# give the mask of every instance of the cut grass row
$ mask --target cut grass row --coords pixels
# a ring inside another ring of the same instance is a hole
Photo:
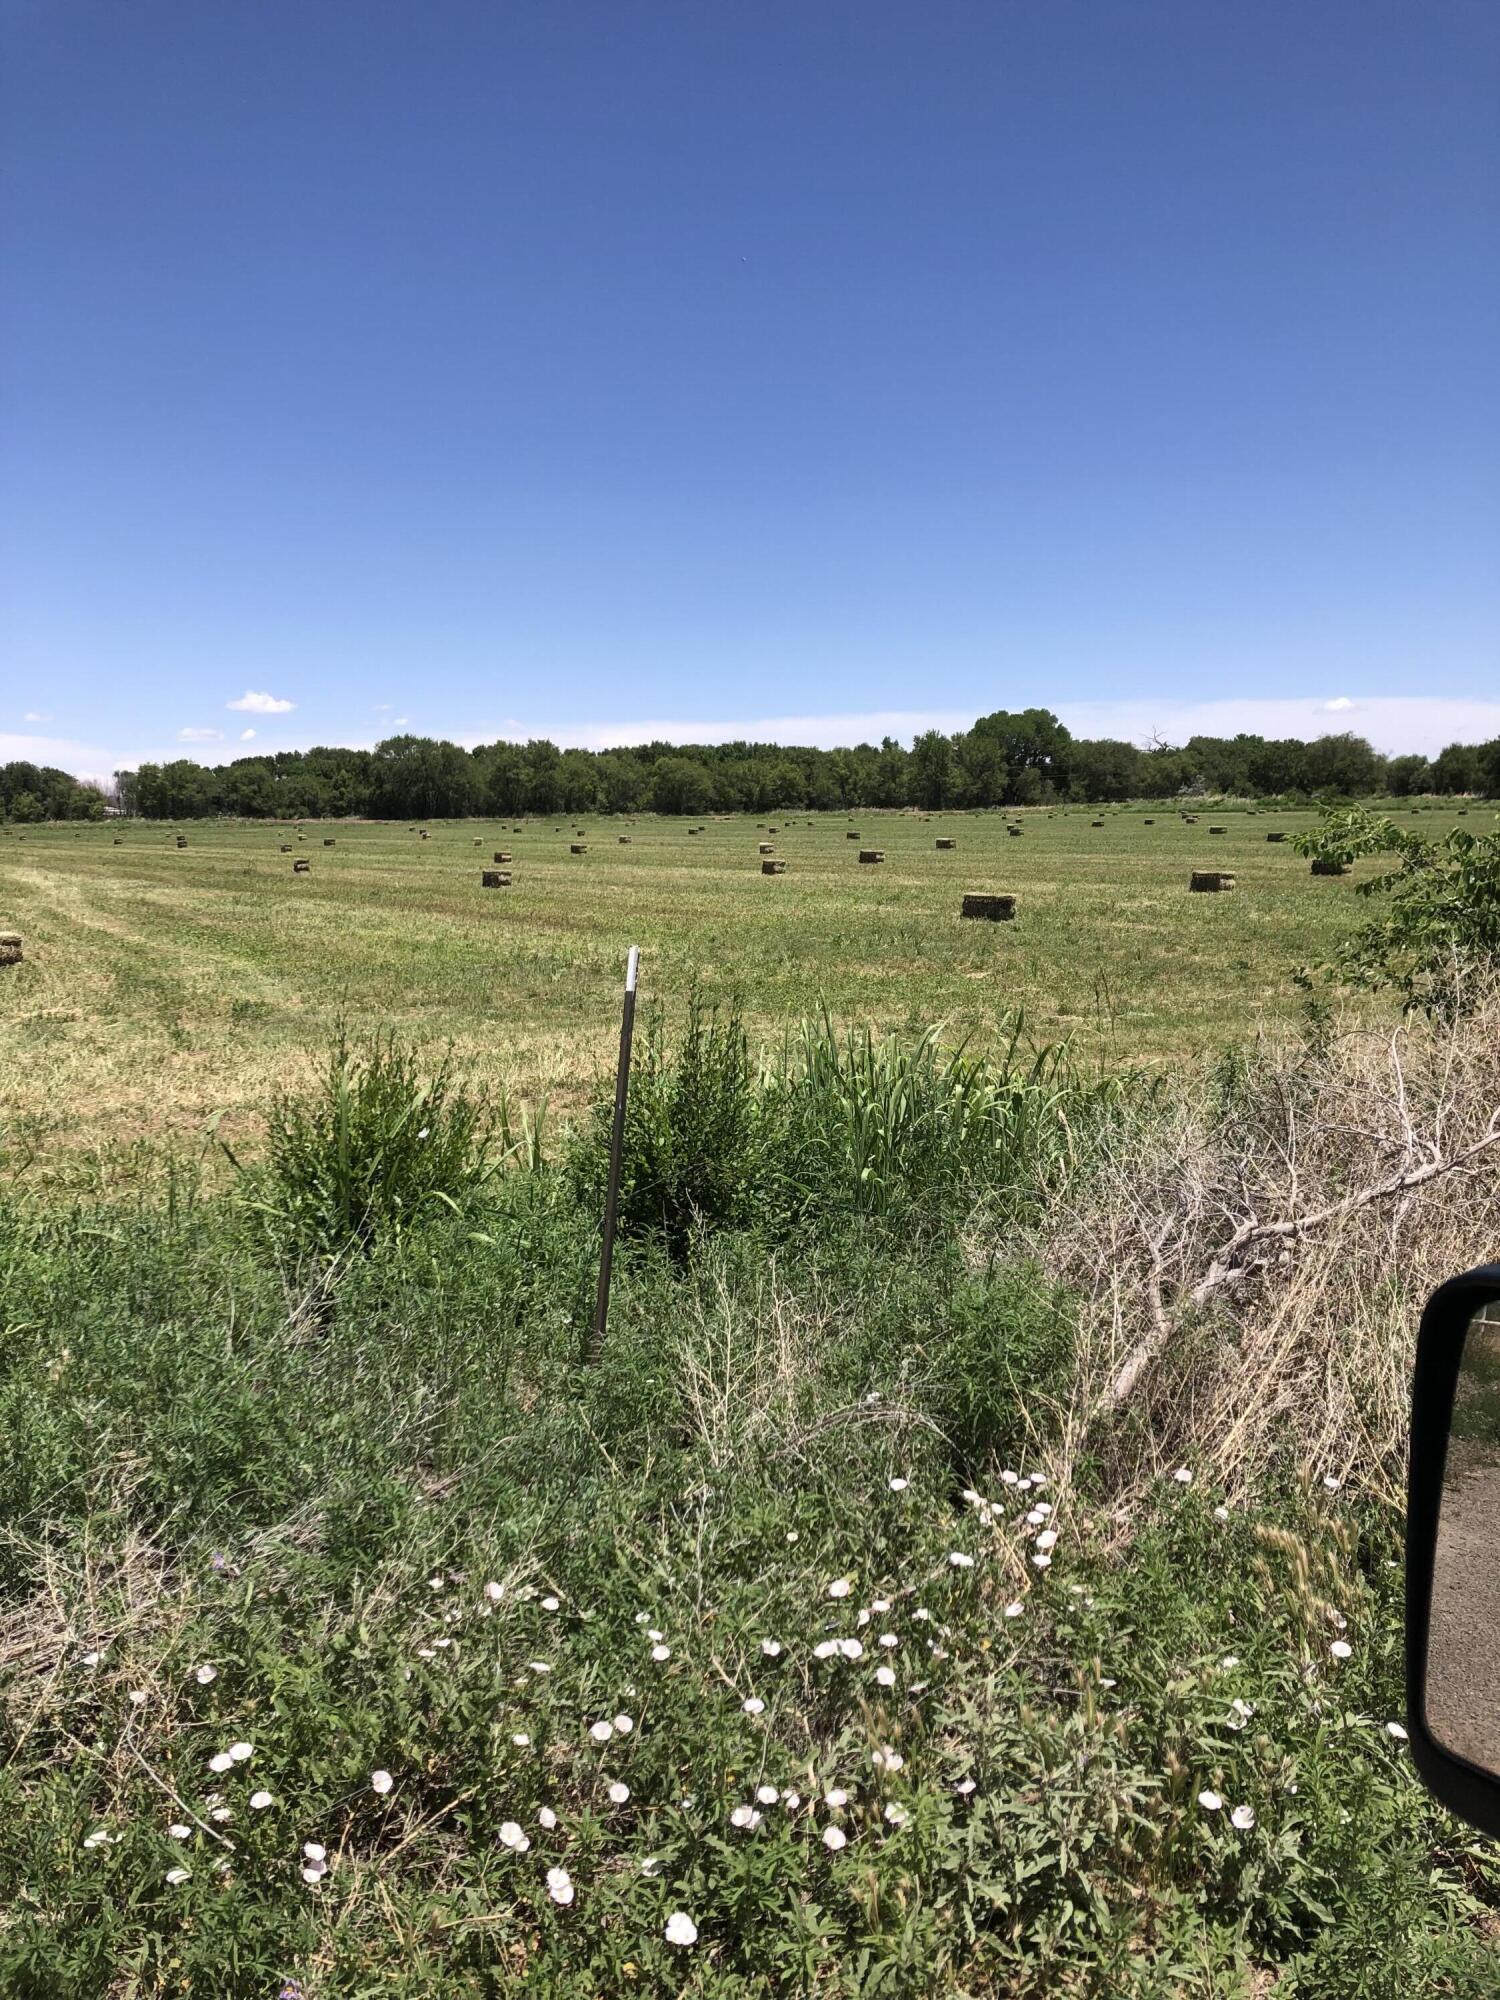
[[[403,825],[360,823],[295,830],[263,823],[30,828],[0,838],[0,923],[26,935],[27,957],[0,985],[0,1076],[10,1117],[7,1139],[53,1169],[99,1154],[117,1162],[138,1141],[188,1143],[221,1111],[226,1135],[248,1145],[273,1091],[305,1077],[335,1018],[398,1025],[418,1049],[452,1043],[474,1071],[568,1111],[612,1045],[620,971],[628,944],[643,946],[646,994],[676,1005],[693,984],[741,994],[752,1031],[769,1042],[818,1006],[884,1028],[919,1028],[937,1020],[984,1043],[1021,1006],[1039,1038],[1069,1037],[1105,1056],[1169,1066],[1195,1050],[1234,1041],[1297,1006],[1294,967],[1323,955],[1357,915],[1352,879],[1316,882],[1290,844],[1267,844],[1266,831],[1296,832],[1314,816],[1212,810],[1189,828],[1169,809],[1130,809],[1024,814],[1025,837],[1009,837],[1003,815],[848,815],[708,822],[694,835],[683,820],[434,823],[426,841]],[[1018,921],[1002,926],[961,922],[959,899],[975,888],[1017,893]],[[1239,885],[1233,897],[1189,896],[1194,866],[1232,869]],[[514,854],[512,887],[484,892],[479,871],[499,846]],[[886,854],[880,867],[858,865],[851,828]],[[789,862],[783,877],[759,873],[760,840]],[[569,853],[578,826],[589,852]]]

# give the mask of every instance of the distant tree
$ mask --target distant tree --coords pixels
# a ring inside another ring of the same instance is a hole
[[[1148,768],[1144,755],[1137,747],[1127,742],[1107,739],[1074,741],[1069,753],[1072,795],[1090,802],[1118,801],[1140,794],[1143,776]]]
[[[522,754],[525,774],[525,808],[530,813],[549,816],[562,810],[561,753],[549,739],[531,739],[526,745]]]
[[[712,790],[712,779],[706,767],[695,759],[679,757],[663,757],[656,764],[652,774],[650,798],[653,809],[666,814],[700,814],[708,809]]]
[[[1479,747],[1454,743],[1445,747],[1434,761],[1432,771],[1432,787],[1435,792],[1446,795],[1478,792],[1483,782]]]
[[[1393,796],[1408,797],[1428,793],[1432,787],[1432,766],[1426,758],[1418,754],[1408,754],[1390,758],[1386,774],[1387,787]]]
[[[1380,788],[1384,774],[1384,762],[1365,739],[1351,732],[1322,736],[1306,746],[1306,771],[1308,787],[1315,791],[1354,797],[1370,794]]]
[[[911,755],[912,801],[927,811],[939,810],[950,802],[954,791],[954,779],[952,746],[948,737],[935,730],[928,730],[915,739]]]

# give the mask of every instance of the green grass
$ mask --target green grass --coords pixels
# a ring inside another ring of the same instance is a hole
[[[0,1780],[0,1991],[41,2000],[130,1993],[353,2000],[358,1996],[834,1995],[1373,1996],[1491,1991],[1485,1924],[1500,1887],[1486,1852],[1430,1805],[1387,1721],[1400,1716],[1399,1533],[1389,1514],[1297,1481],[1218,1516],[1216,1492],[1163,1480],[1133,1522],[1128,1561],[1105,1493],[1021,1486],[1046,1448],[1048,1386],[1069,1368],[1073,1305],[1022,1261],[976,1274],[948,1247],[858,1221],[778,1253],[733,1232],[705,1242],[684,1269],[644,1253],[623,1260],[606,1366],[581,1372],[564,1303],[576,1243],[558,1179],[510,1175],[475,1210],[396,1237],[344,1272],[330,1319],[302,1321],[224,1204],[0,1219],[9,1329],[0,1377],[6,1757]],[[693,1918],[695,1946],[667,1943],[672,1912]],[[328,1873],[305,1883],[305,1842],[325,1848]],[[567,1870],[573,1902],[549,1895],[548,1869]]]
[[[1338,1455],[1343,1487],[1285,1454],[1252,1489],[1142,1473],[1142,1412],[1071,1431],[1097,1334],[1099,1275],[1059,1252],[1111,1171],[1150,1173],[1174,1101],[1192,1094],[1185,1050],[1235,1048],[1216,1065],[1221,1101],[1249,1103],[1277,1082],[1246,1028],[1295,1004],[1283,967],[1319,953],[1354,913],[1347,881],[1314,881],[1260,818],[960,820],[957,856],[935,854],[935,823],[865,820],[883,869],[859,868],[840,822],[779,834],[791,871],[761,878],[753,826],[642,823],[566,856],[567,834],[344,828],[295,883],[272,829],[193,827],[179,852],[160,828],[0,840],[7,920],[27,933],[28,959],[5,978],[9,1172],[0,1180],[0,1992],[20,2000],[1489,2000],[1500,1878],[1490,1847],[1437,1810],[1418,1784],[1400,1731],[1400,1522],[1385,1494],[1397,1450],[1378,1411],[1355,1411]],[[669,1002],[654,1048],[645,1026],[616,1290],[602,1364],[581,1365],[599,1222],[591,1062],[610,1053],[624,943],[645,944],[649,989]],[[572,1135],[540,1159],[519,1124],[519,1101],[548,1085]],[[1015,886],[1015,926],[961,925],[963,887]],[[1241,887],[1233,897],[1188,897],[1185,870],[1210,848]],[[1191,1324],[1163,1366],[1187,1396],[1214,1325]],[[710,995],[744,994],[747,1046],[730,1011],[690,1012],[700,972]],[[478,855],[510,847],[516,888],[487,894]],[[244,1145],[245,1172],[196,1144],[219,1109],[218,1136]],[[1109,1008],[1069,1010],[1093,979]],[[697,1929],[675,1945],[665,1928],[684,1912]]]
[[[592,1067],[611,1058],[625,948],[643,946],[643,991],[680,1007],[695,979],[710,996],[738,993],[753,1043],[770,1043],[825,1002],[835,1018],[919,1031],[936,1021],[980,1047],[1007,1033],[1018,1007],[1041,1043],[1072,1037],[1083,1051],[1170,1067],[1203,1047],[1229,1045],[1300,1005],[1293,969],[1325,954],[1359,917],[1352,878],[1315,881],[1289,844],[1267,845],[1265,833],[1311,825],[1312,815],[1205,808],[1190,829],[1169,809],[1110,809],[1027,813],[1023,838],[1007,837],[1002,815],[860,815],[857,830],[888,857],[880,867],[860,866],[842,815],[759,832],[755,823],[640,819],[619,846],[620,822],[586,821],[587,855],[569,855],[570,824],[435,824],[426,843],[402,826],[363,824],[307,829],[308,877],[294,878],[283,826],[190,823],[182,851],[161,825],[10,830],[0,841],[0,922],[25,934],[27,962],[0,975],[0,1047],[10,1143],[86,1181],[90,1153],[118,1174],[137,1142],[190,1141],[220,1112],[231,1144],[251,1146],[278,1089],[309,1081],[335,1019],[396,1025],[420,1051],[453,1043],[469,1069],[532,1102],[549,1095],[563,1117],[576,1110]],[[967,889],[1010,889],[1021,897],[1013,925],[961,922],[958,901]],[[1239,884],[1233,896],[1188,895],[1194,865],[1232,868]],[[482,891],[479,868],[502,845],[515,854],[511,889]],[[775,879],[758,872],[757,839],[772,837],[789,870]],[[935,852],[939,834],[957,838],[956,852]]]

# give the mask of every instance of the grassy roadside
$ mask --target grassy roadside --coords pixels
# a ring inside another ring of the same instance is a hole
[[[1387,1497],[1400,1417],[1370,1359],[1385,1348],[1399,1377],[1412,1290],[1482,1222],[1494,1176],[1425,1202],[1256,1275],[1205,1320],[1186,1315],[1136,1401],[1100,1424],[1083,1420],[1130,1331],[1138,1268],[1117,1255],[1112,1297],[1088,1277],[1083,1247],[1150,1197],[1180,1217],[1182,1270],[1213,1240],[1216,1135],[1238,1161],[1285,1157],[1276,1107],[1304,1098],[1379,1133],[1382,1046],[1358,1038],[1261,1056],[1096,1125],[1099,1143],[1059,1165],[1041,1118],[1021,1149],[956,1151],[964,1202],[930,1204],[920,1175],[872,1213],[837,1146],[796,1178],[801,1203],[672,1239],[648,1221],[621,1260],[609,1355],[597,1371],[576,1362],[591,1250],[587,1163],[500,1174],[381,1233],[322,1284],[272,1258],[260,1218],[181,1177],[123,1202],[5,1206],[0,1227],[6,1330],[0,1381],[5,1756],[0,1989],[21,1994],[728,1994],[1465,1995],[1493,1990],[1494,1863],[1417,1788],[1399,1732],[1398,1518]],[[1474,1116],[1492,1085],[1492,1020],[1465,1054],[1413,1040],[1403,1067],[1407,1118]],[[1250,1369],[1272,1421],[1225,1450]],[[1325,1410],[1305,1390],[1342,1339],[1348,1375]],[[1348,1180],[1359,1160],[1329,1140],[1299,1170]],[[1321,1261],[1358,1273],[1358,1302],[1330,1306]],[[660,1171],[660,1129],[632,1137],[642,1175]],[[664,1116],[680,1139],[703,1092],[680,1093]]]

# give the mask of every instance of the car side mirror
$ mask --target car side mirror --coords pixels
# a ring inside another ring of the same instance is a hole
[[[1429,1789],[1456,1814],[1489,1834],[1500,1834],[1500,1264],[1485,1266],[1445,1283],[1427,1302],[1419,1332],[1413,1385],[1407,1528],[1406,1599],[1406,1666],[1408,1730],[1416,1767]]]

